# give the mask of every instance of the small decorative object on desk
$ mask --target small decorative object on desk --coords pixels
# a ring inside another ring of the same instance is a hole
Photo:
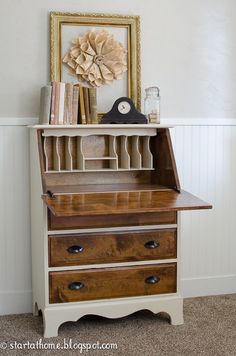
[[[160,97],[159,93],[160,91],[158,87],[153,86],[145,89],[146,93],[146,95],[144,103],[144,108],[145,114],[149,123],[154,123],[159,124],[160,122]]]
[[[126,97],[121,97],[115,101],[112,107],[112,109],[103,116],[100,123],[103,124],[146,124],[147,120],[145,116],[136,109],[134,104],[132,100],[130,98]]]

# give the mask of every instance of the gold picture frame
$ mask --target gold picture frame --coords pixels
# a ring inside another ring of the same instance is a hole
[[[51,58],[50,67],[50,75],[51,81],[68,81],[68,75],[66,66],[61,62],[65,54],[65,49],[67,49],[73,39],[78,36],[90,29],[95,29],[105,27],[108,32],[109,30],[123,39],[127,48],[127,60],[128,68],[124,79],[118,80],[109,85],[105,85],[97,90],[98,100],[98,112],[99,116],[103,113],[111,109],[112,104],[118,97],[125,96],[132,99],[137,109],[141,109],[140,65],[140,16],[134,16],[117,15],[103,14],[50,12],[50,19],[51,34],[50,49]]]

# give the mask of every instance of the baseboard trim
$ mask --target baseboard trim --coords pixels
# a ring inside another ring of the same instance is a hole
[[[225,275],[223,276],[218,276],[210,277],[212,276],[201,278],[182,279],[181,284],[182,290],[182,294],[184,298],[192,297],[205,296],[216,295],[227,294],[231,294],[236,293],[236,275]]]
[[[12,292],[0,292],[0,315],[18,314],[25,313],[31,313],[32,311],[32,292],[30,291],[19,291],[15,292],[11,291]]]

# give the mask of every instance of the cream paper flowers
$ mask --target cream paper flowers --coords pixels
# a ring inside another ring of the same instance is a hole
[[[63,62],[69,67],[72,74],[76,75],[79,81],[87,84],[93,87],[99,87],[105,84],[110,84],[115,80],[121,79],[124,72],[127,71],[127,52],[122,44],[115,39],[114,36],[105,30],[99,31],[90,31],[72,41],[73,45],[63,58]]]

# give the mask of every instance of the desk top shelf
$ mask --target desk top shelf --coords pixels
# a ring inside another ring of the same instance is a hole
[[[35,129],[52,129],[52,130],[56,128],[63,129],[89,129],[87,128],[94,129],[105,129],[103,128],[116,129],[123,128],[132,129],[139,128],[137,129],[144,128],[150,128],[148,129],[155,128],[155,129],[162,128],[172,128],[173,126],[174,125],[162,124],[89,124],[83,125],[79,124],[77,125],[37,125],[29,126],[30,128]]]
[[[77,186],[80,192],[95,191],[106,191],[109,186],[117,187],[117,191],[120,191],[119,187],[127,185],[136,186],[138,190],[142,187],[155,187],[160,186],[180,191],[180,187],[169,130],[170,125],[158,125],[154,124],[142,125],[99,125],[82,125],[70,126],[38,125],[31,127],[31,133],[36,139],[38,146],[43,190],[43,194],[49,190],[58,192]]]

